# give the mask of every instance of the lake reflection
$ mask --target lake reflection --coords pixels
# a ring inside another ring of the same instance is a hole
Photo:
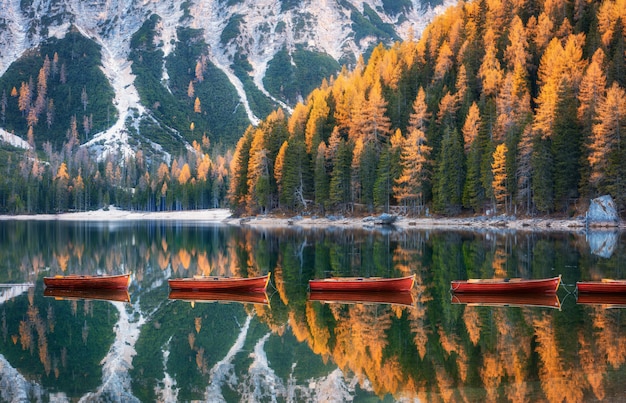
[[[335,228],[307,231],[292,227],[279,230],[150,222],[114,223],[0,222],[0,299],[2,306],[0,349],[0,380],[16,379],[0,386],[0,401],[175,401],[350,401],[375,400],[464,401],[623,401],[626,391],[623,381],[626,356],[626,299],[579,301],[573,291],[577,279],[626,278],[622,268],[625,254],[621,233],[609,258],[593,255],[584,235],[497,232],[351,231]],[[556,298],[455,299],[449,292],[451,279],[503,277],[542,278],[562,274],[564,284]],[[332,275],[397,277],[416,273],[417,284],[409,295],[308,295],[308,279]],[[171,295],[166,279],[202,275],[256,276],[272,272],[272,284],[263,295]],[[127,295],[61,294],[44,291],[42,276],[61,274],[116,274],[132,271],[132,282]]]

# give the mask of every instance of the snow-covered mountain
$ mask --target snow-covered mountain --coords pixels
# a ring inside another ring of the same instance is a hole
[[[187,28],[201,33],[209,63],[223,73],[235,93],[249,123],[255,124],[267,114],[267,108],[259,108],[259,98],[272,107],[280,106],[289,111],[298,98],[267,87],[268,66],[281,54],[288,54],[291,67],[314,69],[310,66],[296,66],[295,52],[302,51],[332,59],[337,62],[336,69],[345,64],[350,68],[358,59],[379,42],[390,43],[413,36],[417,37],[424,27],[446,4],[424,3],[419,0],[195,0],[188,1],[177,0],[2,0],[0,10],[0,76],[6,73],[12,63],[52,37],[63,38],[72,28],[101,46],[102,70],[115,92],[114,104],[118,111],[117,120],[106,130],[93,134],[87,143],[102,152],[113,151],[132,154],[129,137],[141,135],[141,120],[164,124],[153,112],[152,105],[140,97],[130,59],[132,38],[153,15],[159,16],[153,42],[166,58],[184,44],[179,39],[180,28]],[[163,62],[161,84],[167,89],[171,74]],[[148,133],[143,138],[157,150],[161,147]],[[167,128],[184,140],[181,128],[171,126]],[[220,135],[220,129],[208,127],[215,134]],[[245,73],[237,70],[242,64],[246,66]],[[26,133],[14,133],[25,140]],[[307,93],[298,93],[299,99],[306,97]],[[273,82],[280,81],[281,77],[274,77]],[[203,104],[210,104],[211,100],[203,100]]]

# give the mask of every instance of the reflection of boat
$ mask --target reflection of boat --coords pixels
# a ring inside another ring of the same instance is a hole
[[[73,288],[94,289],[92,288],[107,289],[126,289],[130,283],[130,274],[124,274],[122,275],[71,275],[63,276],[59,275],[52,277],[44,277],[44,284],[48,287]]]
[[[579,304],[599,305],[603,305],[608,308],[615,308],[626,307],[626,294],[622,294],[596,293],[578,293],[576,302]]]
[[[255,292],[251,292],[207,291],[180,290],[170,290],[169,299],[174,300],[183,300],[191,302],[233,302],[248,303],[268,305],[269,301],[268,297],[265,291]]]
[[[311,291],[385,291],[389,292],[408,291],[412,288],[415,281],[415,275],[398,278],[364,277],[339,277],[309,280],[309,286]]]
[[[561,274],[557,277],[542,279],[474,279],[454,281],[451,282],[451,290],[455,293],[556,293],[561,280]]]
[[[314,301],[320,301],[330,303],[341,303],[345,304],[358,303],[397,304],[411,306],[414,302],[413,296],[409,291],[389,292],[372,292],[350,291],[343,292],[339,291],[313,291],[309,293],[309,300]]]
[[[223,291],[228,290],[234,290],[261,291],[265,290],[270,279],[270,275],[247,278],[237,278],[217,276],[195,276],[190,278],[168,279],[170,289],[181,290]]]
[[[626,293],[626,280],[603,279],[599,281],[593,281],[577,282],[576,286],[578,293],[596,293],[609,294]]]
[[[490,306],[513,307],[538,307],[561,308],[561,303],[556,293],[550,294],[516,293],[488,293],[484,294],[476,293],[453,293],[451,299],[452,304],[466,304],[470,306]]]
[[[130,302],[130,298],[126,289],[115,289],[93,288],[89,289],[85,288],[70,288],[48,287],[44,289],[44,296],[51,297],[58,299],[72,299],[95,300],[103,300],[125,302]]]

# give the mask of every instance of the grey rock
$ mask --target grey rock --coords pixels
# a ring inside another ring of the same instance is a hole
[[[616,209],[614,201],[610,195],[605,195],[591,200],[591,204],[587,213],[587,222],[590,224],[616,224],[619,220],[619,216]]]

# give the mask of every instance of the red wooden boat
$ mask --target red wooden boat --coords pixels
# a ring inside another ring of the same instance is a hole
[[[309,280],[310,291],[385,291],[389,292],[408,291],[413,287],[415,280],[415,275],[398,278],[364,277],[339,277]]]
[[[587,293],[579,293],[576,300],[577,304],[596,305],[600,305],[605,308],[622,308],[626,307],[626,294],[614,293],[596,293],[591,292]]]
[[[78,288],[54,288],[47,287],[44,291],[44,296],[49,297],[53,297],[60,300],[99,300],[117,302],[130,302],[130,297],[126,289],[104,289],[100,288],[96,289]]]
[[[354,291],[313,291],[309,293],[309,300],[314,301],[320,301],[326,303],[351,304],[363,303],[364,304],[392,304],[412,306],[414,302],[412,294],[408,291],[391,292],[387,291],[370,292]]]
[[[593,281],[577,282],[576,286],[578,293],[598,293],[609,294],[626,293],[626,280],[603,279],[599,281]]]
[[[556,293],[561,281],[561,274],[557,277],[542,279],[475,279],[451,281],[451,291],[455,293]]]
[[[254,292],[240,291],[236,292],[224,291],[206,291],[184,290],[171,290],[169,296],[169,300],[181,300],[194,303],[197,302],[220,302],[227,303],[232,302],[268,305],[269,301],[268,297],[265,291]]]
[[[520,293],[453,293],[451,299],[452,304],[465,304],[469,306],[513,307],[536,307],[561,308],[561,303],[556,293],[550,294]]]
[[[243,291],[262,291],[266,289],[270,279],[270,274],[262,276],[249,278],[237,278],[217,276],[195,276],[191,278],[187,278],[169,279],[168,282],[171,289],[176,290],[220,291],[234,290]]]
[[[103,289],[127,289],[131,281],[130,274],[124,274],[122,275],[71,275],[63,276],[59,275],[52,277],[44,277],[44,283],[46,287],[57,288],[73,288],[90,289],[94,288]]]

